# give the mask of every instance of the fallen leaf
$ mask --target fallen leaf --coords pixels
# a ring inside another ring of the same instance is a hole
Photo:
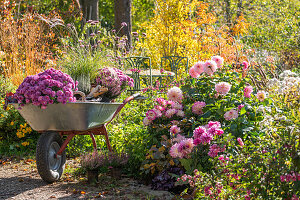
[[[82,194],[86,194],[86,192],[84,191],[79,192]]]
[[[57,197],[53,195],[51,196],[49,197],[51,198],[55,198]]]

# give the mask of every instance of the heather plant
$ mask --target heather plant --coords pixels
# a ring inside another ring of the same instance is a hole
[[[105,154],[101,152],[100,153],[96,150],[92,151],[94,152],[90,152],[85,154],[80,157],[80,161],[81,167],[82,167],[88,170],[93,170],[98,169],[103,165],[105,158]]]

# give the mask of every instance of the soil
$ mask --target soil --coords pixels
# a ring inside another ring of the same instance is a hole
[[[30,159],[20,160],[0,159],[0,199],[67,199],[121,199],[136,200],[140,199],[155,200],[161,200],[176,199],[173,195],[165,191],[157,191],[151,190],[150,186],[146,186],[137,182],[137,181],[123,175],[121,179],[117,180],[105,174],[99,174],[99,182],[94,184],[88,184],[85,175],[76,173],[79,168],[79,162],[75,159],[67,160],[65,172],[60,181],[50,184],[48,184],[41,179],[36,168],[35,160]]]

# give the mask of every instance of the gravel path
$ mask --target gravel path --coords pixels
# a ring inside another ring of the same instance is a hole
[[[35,160],[28,160],[0,162],[0,199],[57,199],[103,199],[146,199],[157,200],[172,199],[173,197],[170,193],[163,191],[153,191],[147,186],[139,184],[135,181],[125,177],[120,180],[115,180],[105,175],[100,175],[98,185],[91,186],[86,182],[85,177],[71,177],[66,172],[63,176],[61,181],[51,184],[47,184],[40,178],[35,165]],[[67,160],[66,170],[67,169],[74,166],[74,160]]]

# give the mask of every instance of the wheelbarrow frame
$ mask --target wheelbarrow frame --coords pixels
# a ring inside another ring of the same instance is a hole
[[[59,180],[64,170],[64,166],[66,159],[65,150],[70,141],[77,135],[90,135],[93,145],[94,149],[97,150],[97,146],[96,141],[94,135],[101,135],[105,136],[106,144],[109,151],[112,151],[106,127],[118,114],[126,104],[141,95],[138,93],[133,95],[126,98],[117,108],[113,115],[108,122],[97,126],[89,128],[86,130],[43,130],[37,131],[42,134],[39,139],[36,152],[37,162],[37,167],[40,175],[43,180],[49,183]],[[5,100],[4,109],[6,109],[9,103],[7,97]],[[67,138],[62,142],[62,137],[67,134]],[[38,155],[40,151],[44,155]],[[49,143],[49,138],[51,138]],[[58,161],[58,166],[56,165]]]

